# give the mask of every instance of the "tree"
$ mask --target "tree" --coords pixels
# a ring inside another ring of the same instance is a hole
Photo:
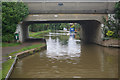
[[[120,1],[116,3],[115,8],[115,17],[117,25],[117,32],[119,39],[120,37]]]
[[[118,38],[119,36],[118,32],[120,31],[120,2],[117,2],[115,6],[115,15],[113,16],[110,15],[107,21],[105,18],[103,18],[104,22],[104,26],[103,30],[105,38],[107,36],[106,33],[112,32],[114,33],[110,36],[107,37],[109,37]]]
[[[115,8],[115,19],[117,19],[120,24],[120,1],[116,3]]]
[[[2,2],[2,38],[3,36],[2,40],[5,41],[9,42],[13,40],[14,38],[14,33],[16,29],[17,24],[20,22],[29,14],[27,6],[22,2]]]

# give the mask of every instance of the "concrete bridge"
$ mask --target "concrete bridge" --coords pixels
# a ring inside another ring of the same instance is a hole
[[[30,14],[25,18],[23,22],[18,25],[18,31],[20,35],[20,41],[23,42],[28,38],[29,38],[28,33],[28,27],[30,24],[39,23],[64,23],[69,22],[67,23],[75,22],[81,24],[81,39],[85,42],[91,42],[100,44],[102,40],[102,37],[101,24],[103,24],[102,17],[104,16],[106,19],[108,16],[108,14],[113,14],[114,12],[114,8],[115,2],[89,2],[81,1],[83,2],[76,0],[66,0],[62,1],[54,0],[51,1],[47,0],[41,0],[37,2],[26,2],[24,3],[28,6]]]

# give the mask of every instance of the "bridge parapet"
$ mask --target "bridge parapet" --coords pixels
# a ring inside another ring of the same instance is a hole
[[[94,14],[92,13],[96,14],[100,14],[103,13],[101,14],[111,13],[109,14],[114,13],[114,10],[115,2],[79,2],[79,0],[77,1],[71,0],[71,2],[65,2],[66,0],[65,1],[61,2],[63,1],[53,1],[55,2],[51,1],[47,1],[33,2],[25,2],[27,5],[29,9],[30,14],[46,14],[44,13],[49,14],[47,13],[52,14],[59,14],[57,13],[62,14],[72,14],[70,13],[78,14],[82,14],[80,13],[85,14]]]

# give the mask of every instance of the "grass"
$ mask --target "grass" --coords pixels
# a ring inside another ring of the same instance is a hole
[[[2,78],[5,78],[12,65],[14,61],[14,59],[10,59],[6,61],[7,62],[2,63]]]
[[[9,47],[21,45],[21,43],[10,43],[2,42],[2,47]]]
[[[2,67],[3,67],[1,72],[0,73],[2,73],[2,78],[5,78],[7,74],[10,69],[12,64],[13,64],[14,60],[15,59],[10,59],[8,60],[3,63],[2,62]],[[45,43],[41,43],[39,44],[35,44],[30,46],[24,47],[21,49],[17,51],[11,53],[7,56],[6,57],[10,56],[15,57],[15,54],[21,52],[32,49],[41,47],[47,45]],[[41,35],[43,35],[50,32],[50,30],[46,30],[48,31],[43,31],[34,33],[30,32],[30,37],[39,38],[41,38]],[[21,44],[22,43],[4,43],[3,41],[2,46],[2,47],[6,47],[17,46]]]
[[[9,59],[9,60],[4,62],[3,64],[2,62],[2,68],[3,66],[2,71],[2,78],[5,78],[7,74],[10,69],[10,68],[13,63],[14,59]],[[31,46],[25,47],[15,52],[10,53],[9,56],[15,57],[15,55],[14,54],[28,50],[41,47],[41,46],[45,46],[45,44],[44,43],[40,43],[40,44],[33,45]]]
[[[50,30],[46,30],[46,31],[34,32],[28,32],[31,34],[28,36],[32,37],[37,38],[43,38],[44,34],[46,34],[52,31]]]
[[[37,48],[43,46],[45,46],[45,44],[43,43],[34,45],[26,47],[25,47],[17,51],[10,53],[9,56],[13,56],[14,58],[13,54],[21,52],[32,49]]]
[[[2,70],[0,70],[0,80],[2,79]]]

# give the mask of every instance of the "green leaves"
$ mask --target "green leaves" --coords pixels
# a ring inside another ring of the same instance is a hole
[[[110,37],[113,36],[114,32],[109,30],[108,30],[106,34],[106,35]]]
[[[115,18],[120,20],[120,2],[117,2],[115,6]]]
[[[29,14],[27,6],[22,2],[2,2],[2,26],[3,30],[2,28],[3,32],[2,30],[3,36],[4,37],[4,36],[7,37],[5,36],[9,34],[12,35],[14,35],[14,33],[16,29],[17,24],[21,21]],[[12,36],[13,37],[10,36],[9,37],[12,37],[11,38],[9,39],[7,40],[8,37],[6,39],[4,38],[3,39],[3,41],[11,41],[9,40],[14,37]]]
[[[117,38],[120,37],[118,33],[120,30],[120,2],[117,2],[115,6],[115,15],[113,16],[110,15],[107,21],[104,17],[103,19],[105,27],[104,25],[103,29],[105,38],[107,34],[108,38],[109,37]]]

